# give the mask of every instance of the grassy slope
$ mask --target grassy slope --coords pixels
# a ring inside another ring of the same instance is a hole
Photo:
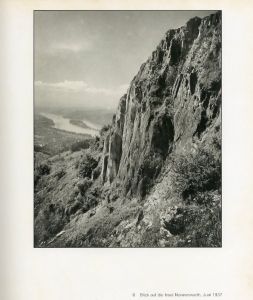
[[[138,211],[139,206],[136,202],[124,203],[123,199],[119,199],[115,202],[110,204],[105,199],[107,194],[100,195],[99,204],[96,208],[92,209],[87,212],[83,212],[81,206],[72,214],[68,215],[67,210],[72,207],[75,202],[75,193],[79,176],[77,165],[82,159],[83,151],[72,153],[66,152],[45,160],[51,168],[50,174],[42,176],[35,190],[35,246],[42,246],[58,247],[71,246],[75,247],[82,246],[107,246],[111,243],[108,237],[122,221],[132,216],[134,217]],[[63,169],[66,173],[60,178],[56,175]],[[66,231],[54,240],[55,235],[63,230]],[[91,234],[93,239],[87,238],[83,239]],[[93,187],[99,183],[95,182]],[[53,203],[54,209],[51,208]]]
[[[44,239],[48,238],[59,232],[62,228],[69,220],[68,216],[65,213],[66,210],[73,202],[72,194],[77,180],[77,170],[75,166],[76,162],[80,160],[82,154],[80,152],[71,154],[69,152],[65,152],[47,159],[43,161],[47,163],[51,169],[49,174],[42,175],[35,187],[35,193],[34,197],[35,205],[35,242],[38,243]],[[35,160],[35,165],[42,162],[37,153]],[[62,172],[63,176],[61,177],[58,175]]]
[[[210,195],[215,201],[210,205],[199,205],[186,203],[174,193],[171,181],[172,175],[169,164],[164,169],[148,196],[142,200],[136,198],[128,199],[121,196],[116,187],[110,190],[106,185],[102,189],[98,180],[94,181],[91,190],[97,187],[101,188],[98,197],[98,205],[87,211],[82,211],[83,203],[69,215],[68,211],[75,203],[77,184],[79,175],[77,165],[86,151],[80,151],[75,153],[67,152],[49,159],[48,162],[51,166],[51,171],[49,175],[45,175],[37,187],[38,191],[35,195],[35,199],[38,204],[38,213],[35,223],[35,237],[36,246],[51,247],[206,247],[221,247],[221,219],[220,196],[218,191],[211,191]],[[169,217],[177,220],[183,213],[185,229],[181,234],[171,234],[164,224]],[[57,178],[57,173],[63,169],[67,172],[61,178]],[[54,203],[55,208],[50,210],[50,204]],[[174,213],[181,208],[181,214]]]

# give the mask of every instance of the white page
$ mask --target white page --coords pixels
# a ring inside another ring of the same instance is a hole
[[[223,293],[219,298],[228,300],[251,299],[253,295],[252,252],[252,186],[251,182],[252,150],[252,106],[251,102],[252,78],[252,48],[253,50],[251,4],[246,1],[235,2],[221,1],[195,1],[179,2],[133,1],[119,3],[115,1],[57,1],[3,1],[1,5],[1,22],[2,26],[1,41],[1,79],[2,83],[1,135],[2,139],[1,160],[1,266],[1,299],[11,300],[36,299],[71,299],[75,300],[84,299],[150,299],[151,297],[141,297],[140,293],[157,293],[155,298],[168,299],[164,293]],[[222,9],[223,29],[223,161],[223,247],[215,249],[33,249],[33,60],[33,9],[213,9]],[[158,298],[158,292],[164,295]]]

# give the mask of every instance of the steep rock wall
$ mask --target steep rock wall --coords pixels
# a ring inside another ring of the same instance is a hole
[[[121,98],[117,112],[108,135],[105,139],[102,162],[102,171],[101,175],[103,182],[112,183],[116,178],[126,192],[134,194],[142,189],[143,181],[153,179],[159,172],[161,163],[171,152],[181,151],[192,147],[194,143],[207,139],[211,139],[215,131],[220,130],[221,82],[221,14],[218,12],[202,19],[196,17],[188,21],[186,25],[178,29],[168,31],[148,60],[141,66],[139,71],[132,81],[126,95]],[[149,164],[153,164],[152,169]]]

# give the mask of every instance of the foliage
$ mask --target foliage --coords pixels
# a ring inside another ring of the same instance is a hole
[[[89,194],[85,199],[83,205],[82,210],[84,213],[93,208],[97,206],[98,204],[98,199],[94,196],[91,194]]]
[[[200,147],[195,152],[188,154],[182,154],[178,156],[174,157],[172,165],[173,175],[172,179],[173,187],[176,192],[179,196],[182,196],[184,200],[190,200],[199,193],[202,193],[206,191],[216,190],[221,187],[221,158],[218,154],[218,158],[211,149]]]
[[[97,166],[98,163],[94,157],[87,153],[88,154],[85,154],[82,160],[79,164],[79,173],[80,177],[84,178],[87,177],[91,178],[92,172]]]
[[[39,175],[44,176],[42,175],[47,175],[49,174],[51,169],[49,165],[46,163],[41,163],[41,164],[37,166],[37,170]]]
[[[74,143],[70,146],[70,150],[73,152],[79,151],[83,149],[88,149],[90,145],[89,140],[81,140],[83,141],[78,141]]]
[[[49,165],[46,163],[42,163],[38,165],[35,165],[34,176],[34,186],[36,187],[39,181],[42,176],[50,174],[51,169]]]
[[[41,242],[49,241],[49,239],[53,237],[56,234],[61,231],[64,226],[68,221],[68,220],[64,215],[64,208],[62,207],[58,204],[49,203],[43,207],[44,208],[39,211],[40,217],[35,219],[35,227],[36,229],[34,233],[34,241],[35,247],[40,246]]]
[[[162,161],[160,156],[152,154],[151,154],[147,156],[146,155],[140,167],[139,172],[140,176],[146,176],[151,179],[156,178],[159,173],[161,169],[162,165]]]
[[[169,230],[172,235],[166,243],[166,247],[221,247],[222,236],[221,213],[221,198],[220,196],[218,202],[211,206],[194,206],[188,205],[184,207],[178,208],[176,212],[167,222],[165,221],[164,227]]]
[[[92,185],[92,181],[86,177],[87,178],[85,178],[81,180],[77,183],[77,186],[79,190],[81,195],[84,196],[89,187]]]
[[[221,235],[222,231],[221,224],[221,165],[220,144],[217,138],[216,142],[205,146],[201,145],[198,149],[191,153],[174,156],[172,160],[172,186],[174,193],[185,201],[180,208],[177,206],[169,208],[163,225],[165,229],[169,231],[171,235],[164,246],[173,247],[221,247]]]
[[[152,224],[152,226],[148,228],[146,228],[141,237],[140,244],[139,246],[142,247],[152,248],[153,247],[159,247],[159,243],[160,227],[160,220],[159,215],[155,213],[153,217]]]
[[[152,153],[144,157],[143,161],[140,166],[138,173],[139,181],[139,188],[138,186],[139,191],[138,192],[141,197],[143,197],[147,194],[151,187],[155,178],[158,176],[161,170],[163,161],[160,155]]]

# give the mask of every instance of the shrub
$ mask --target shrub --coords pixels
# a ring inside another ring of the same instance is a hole
[[[173,236],[167,239],[166,246],[169,247],[221,247],[222,239],[221,212],[221,197],[219,197],[215,206],[211,207],[203,206],[190,205],[179,207],[172,207],[169,212],[165,219],[163,224],[164,228],[170,232]]]
[[[81,209],[83,204],[82,201],[80,201],[76,199],[77,200],[72,201],[66,206],[65,210],[65,214],[68,218],[69,217],[74,214],[79,210]]]
[[[221,186],[221,162],[220,155],[216,155],[210,150],[200,147],[195,153],[185,154],[174,157],[172,164],[173,175],[172,179],[173,187],[177,194],[185,199],[189,200],[200,192],[215,190],[219,189]]]
[[[161,170],[163,161],[160,155],[151,153],[143,159],[143,161],[139,169],[138,174],[139,179],[138,182],[139,182],[138,187],[138,194],[142,197],[143,197],[147,194],[151,187],[155,178],[158,176]]]
[[[85,177],[89,177],[90,178],[92,174],[92,171],[96,168],[98,163],[90,154],[86,154],[85,156],[84,154],[83,160],[80,162],[79,167],[79,173],[80,177],[85,178]]]
[[[49,167],[46,163],[42,163],[36,167],[35,170],[34,175],[34,179],[35,187],[41,177],[42,176],[47,175],[49,174],[51,169],[50,166]]]
[[[43,146],[41,145],[34,145],[34,152],[42,152],[43,148]]]
[[[63,214],[63,209],[60,205],[51,203],[47,203],[40,211],[39,215],[40,216],[35,219],[35,223],[34,242],[36,247],[40,246],[41,242],[47,242],[56,234],[60,232],[66,224],[67,220]],[[48,245],[47,243],[45,244]]]
[[[42,164],[38,166],[39,174],[42,175],[48,175],[50,172],[50,166],[49,166],[45,163]]]
[[[150,154],[147,156],[145,156],[141,165],[138,172],[140,177],[144,177],[145,176],[151,179],[157,177],[161,169],[162,165],[162,158],[158,155],[154,154]]]
[[[147,228],[145,228],[145,230],[142,235],[140,241],[140,247],[159,247],[160,228],[160,218],[158,214],[155,214],[154,213],[151,227]]]
[[[87,178],[83,178],[85,179],[79,181],[77,184],[77,186],[79,190],[81,195],[84,196],[89,187],[92,185],[92,181]]]
[[[97,206],[98,202],[98,199],[94,196],[90,194],[89,194],[87,198],[86,199],[85,205],[87,209],[88,210]]]

